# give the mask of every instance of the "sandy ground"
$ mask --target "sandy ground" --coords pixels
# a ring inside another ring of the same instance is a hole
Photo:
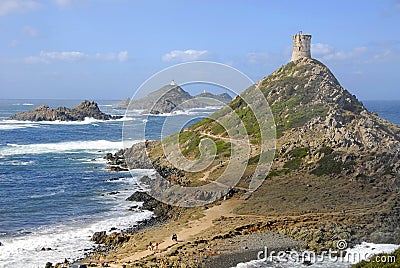
[[[234,199],[230,199],[225,201],[220,204],[207,209],[203,212],[204,216],[199,219],[190,222],[185,225],[188,227],[183,227],[180,231],[176,232],[178,238],[178,242],[172,241],[171,234],[166,235],[159,244],[157,253],[148,249],[136,252],[132,254],[123,254],[119,257],[108,260],[110,267],[122,267],[123,264],[127,264],[140,259],[144,258],[153,254],[164,254],[168,251],[170,247],[178,243],[184,242],[190,240],[192,237],[201,233],[207,229],[213,226],[213,221],[221,217],[221,216],[228,217],[235,215],[231,212],[241,204],[242,204],[243,200]],[[110,263],[111,260],[115,263]]]

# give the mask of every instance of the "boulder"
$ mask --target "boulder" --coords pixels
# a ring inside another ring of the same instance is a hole
[[[92,241],[98,244],[101,244],[105,243],[107,238],[106,231],[102,231],[98,232],[95,232],[92,237],[91,240]]]

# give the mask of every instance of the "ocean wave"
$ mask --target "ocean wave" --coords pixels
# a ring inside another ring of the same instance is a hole
[[[38,127],[41,125],[83,125],[99,123],[105,123],[118,121],[130,121],[135,119],[131,117],[123,117],[118,119],[108,120],[100,120],[92,118],[87,117],[82,121],[62,121],[58,120],[52,121],[32,121],[10,120],[1,120],[0,123],[0,131],[4,126],[4,129],[7,129],[27,127],[31,126],[32,127]]]
[[[59,194],[64,193],[65,191],[64,189],[60,189],[62,190],[47,193],[43,194],[32,195],[28,197],[30,198],[33,199],[38,199],[40,198],[53,196]]]
[[[153,213],[146,211],[133,213],[125,213],[116,217],[111,215],[109,216],[105,215],[102,219],[92,223],[81,224],[79,219],[76,223],[62,224],[46,227],[23,236],[2,239],[3,245],[0,252],[0,259],[1,267],[7,268],[18,267],[23,263],[25,268],[30,268],[43,267],[49,261],[55,263],[64,261],[65,257],[72,259],[83,257],[83,249],[94,247],[94,243],[89,241],[95,231],[110,230],[111,226],[120,230],[128,227],[146,218],[150,217]],[[42,248],[50,248],[52,250],[42,251]]]
[[[10,161],[4,161],[0,162],[0,165],[4,165],[17,166],[25,166],[32,165],[36,162],[32,160],[28,161],[24,161],[12,160]]]
[[[98,140],[92,141],[74,141],[54,143],[30,144],[13,144],[9,143],[4,147],[0,149],[0,155],[7,156],[13,155],[36,154],[59,153],[77,153],[81,152],[95,154],[104,154],[104,152],[115,151],[120,149],[124,147],[128,147],[135,143],[141,142],[137,140],[133,141],[129,144],[123,143],[121,141],[115,142],[116,141]]]
[[[20,123],[22,122],[16,123],[2,123],[6,121],[0,121],[0,130],[11,130],[27,128],[35,128],[40,127],[36,124],[32,123]]]
[[[11,105],[16,106],[22,106],[20,105],[25,106],[32,106],[35,104],[29,103],[21,103],[23,104],[19,103],[15,103]]]

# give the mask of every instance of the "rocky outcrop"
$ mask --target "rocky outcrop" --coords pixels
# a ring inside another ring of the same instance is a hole
[[[105,120],[118,119],[123,117],[121,116],[112,116],[101,112],[96,102],[92,101],[85,100],[80,104],[73,108],[60,107],[53,109],[46,105],[42,105],[29,111],[16,114],[8,118],[9,120],[32,121],[82,121],[86,118],[93,118],[99,120]]]
[[[230,95],[226,93],[220,94],[215,94],[208,92],[204,92],[195,96],[192,96],[180,87],[181,86],[173,85],[167,85],[158,90],[155,91],[142,98],[133,100],[131,103],[129,99],[125,99],[115,106],[118,108],[133,110],[145,110],[145,113],[156,114],[163,114],[186,109],[197,108],[201,108],[209,106],[220,106],[229,103],[232,99]]]
[[[177,106],[174,102],[168,99],[162,98],[153,106],[149,112],[151,114],[157,115],[160,114],[170,113],[175,111],[183,110]]]

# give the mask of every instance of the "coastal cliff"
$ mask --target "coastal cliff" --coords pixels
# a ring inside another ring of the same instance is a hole
[[[234,249],[226,244],[230,241],[236,241],[235,245],[249,244],[255,234],[275,232],[294,240],[286,246],[291,248],[296,240],[304,244],[300,248],[318,251],[337,248],[338,241],[346,241],[349,246],[365,241],[379,243],[398,243],[400,239],[400,190],[399,127],[366,110],[360,101],[341,86],[330,70],[318,60],[302,58],[283,66],[242,93],[250,94],[255,90],[261,90],[270,105],[276,125],[276,150],[271,169],[265,181],[255,192],[243,195],[260,157],[259,144],[259,129],[252,127],[257,123],[254,116],[240,96],[236,98],[224,108],[217,112],[218,116],[228,118],[234,113],[238,114],[246,127],[247,133],[252,143],[252,151],[245,171],[235,190],[235,194],[232,200],[216,202],[208,207],[184,210],[174,223],[166,223],[162,230],[170,230],[181,221],[188,223],[191,214],[199,213],[204,215],[204,223],[212,210],[221,207],[219,217],[215,218],[210,228],[200,232],[185,242],[179,243],[156,258],[152,255],[133,260],[132,267],[158,264],[167,267],[177,265],[183,261],[189,267],[198,267],[200,263],[208,267],[230,265],[256,257],[256,253],[268,240]],[[191,126],[181,134],[179,144],[183,154],[192,160],[199,156],[199,144],[203,138],[212,138],[218,145],[215,160],[205,171],[189,173],[172,166],[163,153],[160,141],[147,141],[124,151],[126,164],[130,168],[154,167],[161,176],[176,184],[184,186],[197,186],[215,180],[224,169],[224,164],[229,158],[230,147],[226,145],[227,134],[216,121],[205,119]],[[129,242],[117,249],[125,252],[137,252],[136,244]],[[121,261],[118,253],[111,253],[108,260]],[[154,233],[142,232],[141,236],[153,239]],[[227,205],[231,210],[221,209]],[[278,243],[273,243],[271,247],[277,247]]]
[[[6,119],[12,120],[29,121],[57,121],[55,120],[64,121],[82,121],[86,118],[93,118],[99,120],[105,120],[118,119],[123,117],[121,116],[112,116],[101,112],[96,102],[92,101],[85,100],[74,108],[60,107],[53,109],[46,105],[42,105],[31,110],[24,112],[19,113],[12,116]]]

